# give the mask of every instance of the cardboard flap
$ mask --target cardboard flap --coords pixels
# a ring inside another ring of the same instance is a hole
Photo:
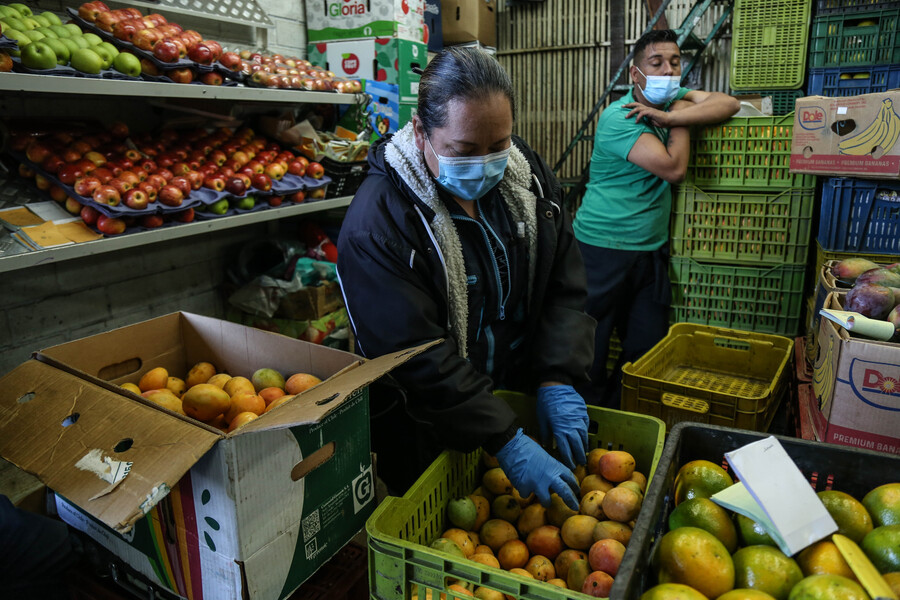
[[[353,369],[347,369],[338,377],[331,378],[311,389],[297,395],[291,400],[235,431],[232,435],[241,435],[257,431],[276,429],[318,422],[338,407],[356,391],[374,381],[394,368],[442,341],[435,340],[416,347],[372,359],[361,363]]]
[[[221,437],[36,360],[29,360],[0,379],[0,456],[37,477],[46,485],[116,531],[125,532],[172,488],[199,458],[201,458]]]

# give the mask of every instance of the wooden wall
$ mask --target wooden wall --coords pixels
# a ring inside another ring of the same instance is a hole
[[[516,87],[518,102],[517,132],[537,150],[551,166],[555,164],[602,93],[619,64],[610,65],[610,28],[608,7],[610,2],[622,2],[625,18],[626,54],[643,31],[649,18],[646,9],[646,0],[545,0],[524,5],[508,6],[498,1],[498,58],[510,74]],[[699,83],[704,90],[728,91],[727,73],[729,41],[726,37],[704,53]],[[577,177],[589,160],[593,143],[589,141],[580,144],[558,174],[562,178]],[[691,0],[675,0],[668,6],[667,17],[671,27],[679,26],[692,5]],[[714,22],[711,17],[721,15],[721,7],[715,4],[694,30],[704,35]]]

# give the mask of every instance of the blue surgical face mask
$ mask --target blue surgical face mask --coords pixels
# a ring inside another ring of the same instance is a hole
[[[634,67],[644,76],[646,81],[645,85],[642,89],[643,94],[647,101],[655,105],[663,105],[673,100],[676,96],[680,88],[680,77],[676,76],[647,76],[638,67]]]
[[[430,140],[426,138],[428,144],[439,165],[439,172],[436,178],[437,183],[454,196],[464,200],[476,200],[482,197],[502,180],[507,164],[511,148],[482,156],[462,157],[450,157],[438,155],[431,144]]]

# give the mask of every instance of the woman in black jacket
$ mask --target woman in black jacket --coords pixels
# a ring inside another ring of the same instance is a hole
[[[562,209],[559,184],[543,160],[513,134],[514,100],[510,77],[493,57],[477,49],[449,48],[433,59],[421,77],[417,115],[401,130],[369,149],[369,172],[348,209],[338,241],[338,273],[360,354],[371,358],[442,337],[443,341],[391,373],[403,390],[405,412],[373,424],[373,440],[380,440],[380,427],[390,427],[390,440],[403,458],[387,460],[375,442],[380,475],[389,483],[404,490],[444,446],[466,452],[480,447],[496,455],[509,479],[524,496],[533,491],[546,506],[553,491],[577,507],[577,484],[570,470],[584,463],[588,421],[585,403],[572,387],[586,381],[593,350],[594,320],[584,314],[585,274],[568,215]],[[492,393],[494,389],[514,389],[538,394],[537,410],[543,436],[552,434],[565,467],[521,431],[513,411]]]

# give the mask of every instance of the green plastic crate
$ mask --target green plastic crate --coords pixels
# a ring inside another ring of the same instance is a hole
[[[804,264],[807,258],[815,196],[814,189],[789,189],[771,194],[735,192],[708,192],[689,184],[682,184],[673,193],[673,205],[670,249],[673,255],[691,257],[698,260],[756,265]]]
[[[771,97],[772,101],[772,113],[776,116],[781,116],[795,112],[795,99],[806,96],[802,89],[797,90],[746,90],[742,91],[736,90],[732,90],[732,94],[738,98],[742,95],[758,95]]]
[[[669,429],[682,420],[761,431],[768,429],[780,403],[789,395],[792,370],[793,338],[687,323],[677,323],[672,325],[667,336],[638,360],[623,366],[622,407],[627,410],[659,417]]]
[[[450,451],[443,452],[402,498],[387,497],[367,521],[369,557],[368,569],[370,598],[381,600],[439,599],[444,592],[447,600],[459,598],[451,592],[445,592],[450,581],[459,580],[497,590],[521,600],[557,600],[586,598],[578,591],[561,589],[551,585],[431,549],[427,546],[446,529],[446,506],[451,499],[469,494],[480,484],[482,472],[481,450],[466,454]],[[651,479],[664,447],[665,428],[661,420],[649,416],[589,406],[589,447],[627,450],[635,457],[637,468]],[[515,409],[527,432],[537,435],[537,424],[533,400],[521,394],[497,392]]]
[[[691,152],[685,181],[706,190],[740,190],[765,191],[792,188],[814,188],[816,183],[815,175],[790,173],[790,158],[794,117],[792,112],[783,116],[735,117],[720,123],[700,128],[691,135]]]
[[[769,89],[797,89],[802,86],[805,77],[811,7],[811,0],[735,0],[734,5],[730,80],[731,88],[738,90]]]
[[[813,21],[809,64],[810,68],[853,66],[887,65],[900,63],[900,9],[895,8],[888,10],[878,10],[860,13],[830,15],[816,17]]]
[[[795,337],[799,329],[803,305],[803,284],[806,265],[781,265],[774,267],[754,267],[701,263],[687,257],[672,256],[670,260],[670,275],[672,286],[673,321],[695,323],[742,330]]]

